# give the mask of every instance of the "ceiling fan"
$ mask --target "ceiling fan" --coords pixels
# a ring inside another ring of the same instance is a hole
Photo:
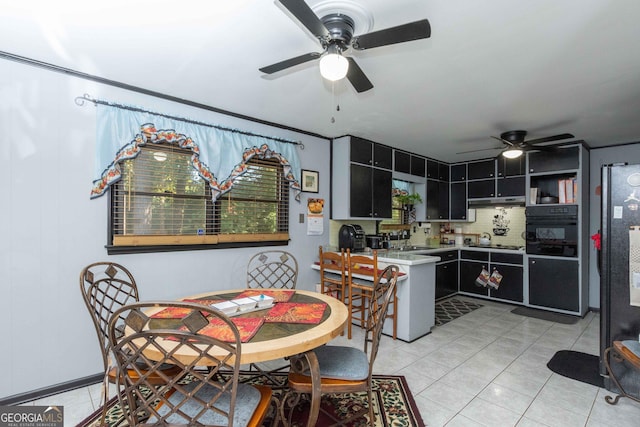
[[[523,130],[514,130],[503,132],[500,137],[492,136],[490,137],[502,142],[503,145],[497,147],[460,152],[456,154],[461,154],[484,151],[502,149],[501,155],[507,158],[516,158],[523,154],[523,152],[534,149],[539,150],[544,150],[548,151],[555,150],[555,146],[539,146],[536,144],[574,138],[574,135],[567,133],[550,136],[533,140],[525,140],[528,131]]]
[[[271,74],[313,60],[320,59],[320,70],[322,75],[329,80],[336,81],[346,77],[358,93],[372,89],[373,85],[353,58],[341,56],[349,48],[356,50],[363,50],[430,37],[431,31],[429,21],[425,19],[389,28],[360,35],[354,37],[354,19],[342,13],[330,13],[320,19],[303,0],[277,0],[318,39],[324,52],[312,52],[282,61],[259,69],[262,73]]]

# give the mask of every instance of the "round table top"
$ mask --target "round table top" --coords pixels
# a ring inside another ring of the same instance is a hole
[[[258,334],[247,342],[241,344],[241,363],[245,364],[273,360],[306,352],[327,343],[340,334],[343,330],[348,318],[348,308],[339,300],[330,296],[315,292],[303,290],[295,290],[294,298],[298,297],[309,302],[323,302],[327,304],[327,309],[322,321],[315,325],[292,325],[280,327],[275,324],[269,324],[265,323],[262,327],[268,326],[275,329],[272,333]],[[191,299],[209,298],[214,296],[239,294],[247,289],[233,289],[216,291],[187,296],[181,299]],[[184,358],[189,359],[188,349],[185,348]],[[171,341],[167,341],[167,346],[175,345]],[[148,316],[154,313],[150,310]]]

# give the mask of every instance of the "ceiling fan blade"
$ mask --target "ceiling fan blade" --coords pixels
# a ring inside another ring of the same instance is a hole
[[[431,28],[428,20],[424,19],[410,23],[369,33],[354,37],[352,43],[352,47],[357,50],[361,50],[421,39],[429,38],[431,34]]]
[[[491,138],[493,138],[509,146],[512,146],[513,148],[514,144],[513,143],[509,141],[495,136],[491,136]]]
[[[464,154],[477,152],[493,150],[500,150],[505,148],[501,146],[500,147],[486,148],[482,149],[478,149],[460,152],[455,153],[457,154]]]
[[[325,38],[329,38],[329,32],[322,22],[304,0],[279,0],[280,3],[303,25],[315,36],[320,39]]]
[[[347,57],[348,63],[349,61],[349,66],[346,77],[350,82],[356,90],[359,93],[367,91],[373,88],[373,84],[371,82],[366,76],[362,70],[358,65],[353,58]]]
[[[306,62],[320,58],[321,53],[312,52],[282,61],[268,66],[263,67],[258,70],[266,74],[271,74]]]
[[[526,144],[533,145],[546,142],[562,140],[567,139],[575,138],[575,136],[571,134],[567,133],[563,133],[565,134],[561,134],[542,138],[533,140],[529,140],[525,142],[528,143]]]

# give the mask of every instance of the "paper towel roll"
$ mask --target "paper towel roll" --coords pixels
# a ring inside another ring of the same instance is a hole
[[[462,234],[463,230],[462,232],[462,227],[455,227],[455,234]]]
[[[455,245],[460,246],[464,245],[463,244],[463,236],[461,235],[456,235],[455,238]]]

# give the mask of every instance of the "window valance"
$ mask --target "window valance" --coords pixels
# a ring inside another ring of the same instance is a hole
[[[284,173],[296,200],[300,201],[300,166],[295,144],[276,139],[221,128],[214,126],[173,119],[147,112],[130,110],[111,105],[97,104],[97,139],[95,170],[91,198],[101,197],[110,186],[121,178],[120,162],[136,157],[140,152],[140,147],[149,144],[170,143],[193,151],[192,165],[210,185],[214,201],[233,187],[233,181],[245,172],[247,161],[254,157],[265,159],[277,159],[284,169]]]

